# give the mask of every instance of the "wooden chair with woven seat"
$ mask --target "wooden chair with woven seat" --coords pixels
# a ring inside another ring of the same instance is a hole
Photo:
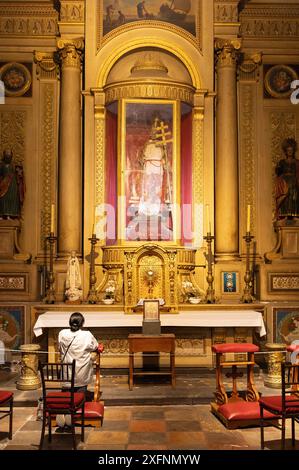
[[[8,416],[9,416],[9,431],[8,435],[10,440],[12,439],[13,421],[13,400],[14,396],[13,392],[8,391],[0,390],[0,408],[4,407],[8,409],[4,410],[0,409],[0,413],[1,413],[0,419],[2,419]]]
[[[57,415],[62,414],[71,416],[71,427],[73,447],[76,451],[76,446],[75,425],[78,417],[81,422],[81,441],[84,442],[84,426],[85,394],[81,392],[74,392],[75,372],[75,366],[76,362],[74,359],[71,363],[47,363],[43,364],[39,363],[39,369],[41,377],[43,396],[43,410],[42,429],[39,449],[42,449],[44,438],[46,425],[48,424],[48,439],[51,443],[52,436],[51,429]],[[66,391],[61,391],[61,386],[67,387]],[[76,414],[80,409],[80,417]]]
[[[291,419],[292,439],[292,446],[295,447],[295,422],[299,423],[299,396],[298,387],[299,383],[298,376],[299,364],[283,363],[281,365],[281,395],[278,395],[261,397],[259,401],[260,409],[260,421],[261,443],[261,447],[263,450],[265,446],[264,437],[264,428],[266,425],[264,418],[265,412],[269,412],[275,415],[281,422],[274,425],[277,428],[281,430],[281,449],[285,449],[285,431],[286,419]]]

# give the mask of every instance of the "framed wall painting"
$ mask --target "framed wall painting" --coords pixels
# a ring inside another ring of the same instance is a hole
[[[273,341],[279,343],[291,344],[294,340],[299,340],[299,306],[283,306],[279,306],[273,307]]]
[[[178,120],[177,103],[173,101],[145,100],[121,100],[120,109],[121,122],[119,140],[121,141],[120,152],[120,163],[118,172],[120,195],[118,232],[120,240],[139,242],[149,241],[172,242],[177,239],[179,210],[179,191],[177,147]]]
[[[11,97],[17,97],[26,95],[31,97],[31,93],[29,94],[31,87],[32,81],[31,72],[28,68],[32,66],[31,65],[14,62],[10,62],[5,64],[0,67],[0,79],[3,81],[5,89],[5,95]]]
[[[98,12],[100,35],[99,36],[99,47],[107,39],[114,37],[118,34],[125,30],[146,27],[160,28],[173,30],[176,29],[179,34],[189,39],[200,47],[200,28],[202,5],[202,0],[153,0],[150,2],[146,0],[98,0],[97,10]]]
[[[20,345],[24,344],[25,332],[25,306],[16,306],[8,305],[10,306],[0,305],[0,340],[4,345],[5,350],[19,350]],[[13,353],[8,355],[11,357],[17,353],[13,352]]]
[[[298,79],[298,75],[295,69],[288,65],[278,64],[265,69],[265,75],[264,80],[265,90],[268,94],[268,97],[278,98],[282,99],[284,98],[288,98],[292,92],[291,85],[292,81]]]
[[[151,300],[152,299],[147,299],[143,301],[143,320],[146,321],[159,321],[160,319],[159,302],[160,304],[159,299],[155,299]]]
[[[234,294],[239,293],[239,273],[237,272],[226,272],[226,271],[221,273],[222,294]]]

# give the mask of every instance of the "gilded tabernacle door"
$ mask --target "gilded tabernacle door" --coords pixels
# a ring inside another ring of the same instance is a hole
[[[118,174],[120,191],[119,220],[118,232],[122,242],[135,241],[146,241],[177,242],[178,219],[177,208],[179,204],[178,163],[178,103],[174,101],[150,100],[127,100],[120,101],[121,131],[120,159],[121,163]]]

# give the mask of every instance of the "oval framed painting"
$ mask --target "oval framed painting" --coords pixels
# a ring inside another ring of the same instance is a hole
[[[29,89],[31,85],[32,80],[31,75],[28,69],[21,63],[12,62],[6,64],[1,68],[0,73],[0,78],[3,82],[5,87],[5,92],[6,96],[11,96],[11,97],[24,95]]]
[[[291,93],[291,85],[292,81],[298,78],[296,71],[291,67],[286,65],[275,65],[268,70],[265,76],[265,87],[270,96],[277,98],[288,98]]]

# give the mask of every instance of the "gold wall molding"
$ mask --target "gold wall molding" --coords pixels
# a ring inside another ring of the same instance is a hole
[[[235,66],[238,58],[238,52],[241,47],[241,40],[239,39],[228,40],[219,38],[215,39],[215,47],[217,59],[217,66]]]
[[[110,85],[105,88],[105,94],[106,104],[118,100],[125,98],[157,98],[173,100],[179,100],[188,103],[192,105],[194,97],[194,88],[190,86],[186,86],[179,84],[166,84],[162,82],[148,83],[135,83],[131,81],[130,82]]]
[[[56,148],[55,131],[55,106],[54,102],[55,98],[55,83],[48,83],[50,82],[41,84],[41,111],[42,115],[41,120],[41,128],[40,141],[42,142],[41,155],[41,173],[40,177],[41,185],[41,192],[40,196],[41,200],[40,229],[40,243],[39,243],[41,251],[44,249],[45,237],[47,237],[50,232],[51,218],[51,203],[55,201],[54,185],[55,175],[55,152]]]
[[[85,18],[85,1],[83,0],[76,0],[68,1],[60,0],[60,21],[62,22],[73,23],[80,23],[84,22]]]
[[[226,23],[234,23],[238,22],[238,5],[240,0],[215,0],[214,5],[214,20],[215,22]]]
[[[270,121],[271,143],[272,176],[272,204],[273,218],[274,220],[275,208],[275,167],[278,162],[282,157],[282,152],[281,145],[284,139],[289,138],[294,138],[296,134],[296,118],[295,113],[289,112],[285,110],[278,110],[270,113]]]
[[[60,70],[59,66],[55,60],[55,54],[50,52],[43,52],[35,51],[34,56],[34,60],[37,65],[36,72],[38,80],[45,79],[51,80],[51,79],[55,80],[60,78]]]
[[[96,110],[96,118],[95,122],[96,136],[96,144],[95,153],[96,151],[95,160],[95,201],[96,205],[105,204],[105,168],[104,157],[105,125],[105,111],[104,107],[100,107],[100,110]]]
[[[84,38],[70,39],[62,38],[57,40],[57,47],[59,51],[60,58],[62,62],[62,68],[81,68],[82,55],[84,48]]]
[[[241,156],[240,160],[241,182],[241,194],[242,214],[246,214],[246,209],[248,204],[251,204],[252,221],[253,233],[255,232],[256,222],[256,217],[255,180],[256,182],[255,142],[256,102],[255,104],[256,90],[255,85],[240,82],[240,108],[242,111],[240,114],[240,142]],[[241,233],[245,233],[246,229],[246,221],[243,216]]]
[[[14,2],[8,1],[7,4],[0,5],[0,36],[5,36],[9,35],[18,36],[56,36],[58,33],[58,13],[51,4],[43,4],[37,5],[31,1],[25,6],[20,4],[20,2]]]
[[[299,37],[299,6],[291,5],[287,3],[284,5],[247,5],[240,14],[241,27],[240,31],[242,37],[256,37],[260,39],[268,38],[280,40],[285,39],[293,39]]]

